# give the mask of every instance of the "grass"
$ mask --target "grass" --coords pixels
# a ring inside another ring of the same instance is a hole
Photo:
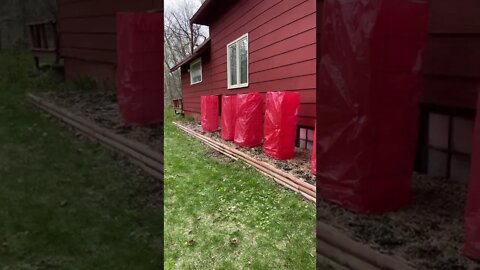
[[[60,91],[70,88],[52,73],[38,73],[33,70],[33,59],[27,55],[12,55],[0,54],[0,240],[0,270],[59,269],[160,269],[163,263],[162,250],[162,235],[163,223],[162,210],[150,179],[120,158],[89,141],[77,138],[57,122],[49,119],[37,111],[25,101],[25,92],[52,90]]]
[[[233,162],[219,156],[196,141],[186,136],[172,125],[172,112],[166,110],[165,132],[165,269],[315,269],[315,204],[304,201],[297,195],[279,186],[242,162],[238,161]]]

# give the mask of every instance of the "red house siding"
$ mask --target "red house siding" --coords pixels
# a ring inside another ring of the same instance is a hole
[[[474,108],[478,90],[480,90],[480,18],[479,14],[480,8],[480,0],[464,0],[460,1],[450,0],[431,0],[430,5],[430,35],[429,42],[424,63],[425,85],[422,101],[428,104],[461,108]]]
[[[182,67],[182,82],[186,114],[195,115],[200,112],[200,95],[222,95],[257,91],[264,92],[268,91],[291,90],[300,91],[302,95],[302,102],[300,110],[300,125],[313,126],[315,117],[315,91],[316,87],[315,56],[316,45],[315,34],[315,1],[246,0],[239,1],[220,17],[216,18],[210,27],[212,43],[209,59],[203,59],[203,83],[191,86],[187,67]],[[426,104],[457,108],[474,109],[476,97],[480,87],[480,23],[478,12],[480,8],[480,1],[472,0],[457,1],[449,0],[431,0],[430,5],[430,34],[428,46],[425,55],[424,68],[425,80],[421,102]],[[249,87],[233,90],[227,90],[226,59],[226,44],[248,32],[249,34]]]
[[[163,9],[163,4],[162,0],[124,0],[120,1],[112,0],[58,0],[58,18],[60,41],[60,53],[65,62],[65,73],[66,79],[70,81],[82,76],[87,76],[96,80],[101,83],[108,83],[111,87],[115,85],[116,45],[116,13],[121,11],[136,12],[158,9]]]
[[[301,93],[301,104],[299,112],[299,125],[313,127],[315,123],[316,107],[316,23],[315,0],[291,0],[287,1],[275,0],[270,1],[252,0],[239,1],[213,23],[210,27],[211,46],[210,53],[202,58],[202,66],[203,78],[201,83],[190,86],[190,76],[187,65],[182,68],[182,81],[184,109],[187,115],[199,116],[200,110],[200,95],[229,95],[257,91],[263,93],[270,91],[297,91]],[[227,44],[246,33],[249,33],[249,86],[245,88],[227,90]]]
[[[424,87],[421,99],[422,103],[416,167],[418,171],[437,176],[447,177],[453,180],[467,182],[469,178],[470,156],[471,148],[469,144],[472,140],[476,101],[480,85],[480,24],[478,13],[480,9],[480,1],[472,0],[455,1],[451,0],[431,0],[430,5],[430,28],[429,43],[426,51],[423,70],[424,74]]]

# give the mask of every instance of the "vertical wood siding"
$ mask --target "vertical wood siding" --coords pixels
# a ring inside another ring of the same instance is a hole
[[[195,85],[190,85],[190,77],[186,69],[182,69],[182,80],[184,108],[187,114],[194,115],[200,113],[200,95],[230,95],[257,91],[263,93],[270,91],[298,91],[301,95],[301,104],[299,112],[299,125],[314,127],[315,123],[316,105],[316,23],[315,0],[240,0],[210,26],[211,40],[211,48],[209,57],[203,60],[203,82]],[[226,45],[245,33],[249,33],[249,87],[229,90],[227,88],[227,64]]]

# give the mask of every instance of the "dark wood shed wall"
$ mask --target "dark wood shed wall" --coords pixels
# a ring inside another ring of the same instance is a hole
[[[261,92],[290,90],[301,92],[301,105],[299,111],[299,125],[314,127],[315,123],[316,55],[316,23],[315,0],[244,0],[236,3],[210,26],[211,40],[211,48],[208,61],[203,61],[203,78],[202,83],[191,85],[189,74],[184,67],[182,73],[183,101],[186,114],[195,115],[200,114],[200,95],[229,95],[257,91]],[[227,88],[227,66],[226,45],[246,33],[249,33],[249,87],[229,90]]]
[[[424,63],[425,84],[422,101],[429,104],[460,108],[475,108],[477,93],[480,88],[480,0],[430,0],[430,33],[429,42]]]
[[[159,9],[163,10],[163,0],[58,0],[58,16],[60,40],[60,53],[65,61],[65,71],[66,79],[70,81],[83,76],[91,77],[101,83],[106,83],[111,86],[115,86],[116,42],[116,12],[138,12]]]

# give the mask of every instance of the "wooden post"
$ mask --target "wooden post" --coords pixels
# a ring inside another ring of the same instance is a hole
[[[46,24],[42,24],[40,25],[41,41],[42,45],[41,47],[45,49],[48,49],[49,47],[47,36],[47,33]]]
[[[60,40],[58,35],[60,34],[58,27],[57,29],[57,25],[56,21],[51,21],[50,23],[52,28],[53,34],[53,39],[54,44],[53,44],[55,51],[55,63],[58,64],[59,64],[60,58],[60,49],[59,40]]]

